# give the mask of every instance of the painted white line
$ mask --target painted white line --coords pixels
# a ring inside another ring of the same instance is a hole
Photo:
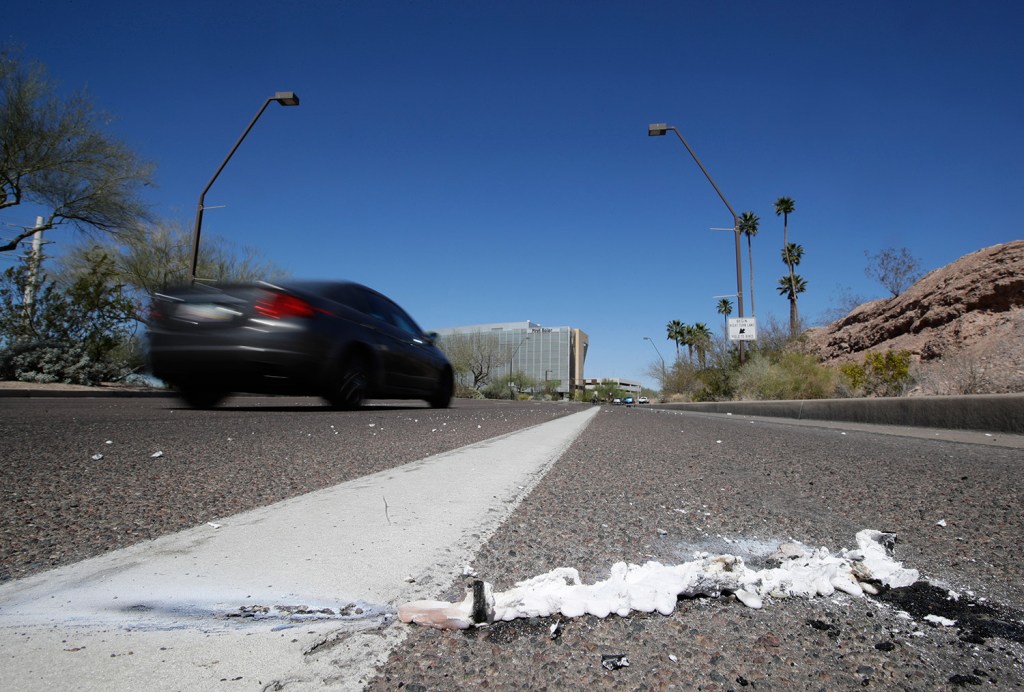
[[[410,599],[438,597],[598,412],[596,407],[544,424],[215,522],[65,567],[0,586],[0,655],[7,689],[157,690],[208,689],[221,681],[239,681],[246,690],[278,682],[290,689],[321,688],[325,683],[345,689],[359,688],[407,634],[405,625],[392,625],[395,606]]]

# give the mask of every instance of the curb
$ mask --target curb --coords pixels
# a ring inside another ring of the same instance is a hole
[[[1024,434],[1024,395],[1019,394],[979,395],[853,399],[794,400],[784,401],[746,401],[658,404],[657,408],[712,413],[726,413],[806,420],[842,421],[869,424],[981,431],[1020,434]]]
[[[0,398],[139,398],[171,398],[177,396],[173,391],[166,390],[71,390],[19,388],[0,389]]]

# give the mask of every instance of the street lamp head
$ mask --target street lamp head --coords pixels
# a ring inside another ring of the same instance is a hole
[[[654,124],[649,124],[648,129],[648,136],[664,136],[669,130],[673,128],[665,123],[656,123]]]
[[[298,106],[300,102],[298,96],[293,92],[276,92],[272,100],[276,101],[283,106]]]

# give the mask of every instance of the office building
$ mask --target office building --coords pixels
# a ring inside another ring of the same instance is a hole
[[[545,383],[558,383],[553,388],[564,398],[568,398],[576,391],[584,388],[584,367],[589,341],[588,335],[579,329],[568,327],[546,327],[529,321],[521,322],[486,324],[439,329],[437,333],[442,337],[458,334],[481,335],[489,339],[493,336],[494,354],[502,362],[493,364],[491,379],[506,378],[513,372],[520,372],[538,383],[538,388],[545,389]]]

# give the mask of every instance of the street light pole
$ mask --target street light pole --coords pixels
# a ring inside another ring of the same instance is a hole
[[[194,285],[197,279],[197,272],[199,245],[204,206],[205,196],[229,161],[269,104],[275,101],[284,106],[299,106],[299,97],[293,92],[276,92],[274,96],[267,98],[261,107],[200,194],[198,202],[194,227],[191,267],[191,284]]]
[[[649,124],[648,131],[648,136],[663,136],[670,130],[674,132],[690,154],[727,208],[733,219],[733,227],[735,239],[735,251],[737,286],[737,302],[738,316],[742,318],[744,314],[742,288],[742,273],[740,232],[739,218],[715,182],[694,151],[675,126],[670,126],[664,123]],[[739,355],[741,364],[744,359],[744,344],[740,340],[739,347]]]
[[[656,352],[662,364],[662,382],[661,384],[663,392],[666,385],[666,367],[664,359],[661,355],[654,342],[650,337],[646,336],[643,339],[649,341]]]

